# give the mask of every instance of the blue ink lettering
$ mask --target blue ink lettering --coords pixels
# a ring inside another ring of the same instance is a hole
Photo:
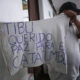
[[[21,63],[22,61],[21,65],[23,63],[27,63],[28,65],[28,61],[25,55],[23,53],[22,59]]]
[[[9,24],[12,24],[10,23],[5,23],[7,28],[7,30],[8,36],[10,33],[9,28]]]
[[[11,45],[11,49],[14,55],[14,52],[18,49],[17,45]]]
[[[30,33],[30,41],[33,41],[34,43],[35,39],[35,33]]]
[[[16,36],[12,35],[8,38],[9,45],[10,44],[11,45],[15,45],[16,43]]]
[[[16,35],[16,24],[14,22],[14,31]]]
[[[29,42],[26,41],[24,44],[24,51],[28,51],[29,53]]]
[[[51,33],[47,33],[46,38],[47,41],[51,41],[52,39],[52,34]]]
[[[19,53],[21,50],[23,53],[23,47],[22,49],[21,45],[18,45],[17,53]]]
[[[36,57],[34,63],[35,64],[38,60],[42,61],[42,59],[39,53],[36,53]]]
[[[20,65],[16,64],[18,57],[17,55],[13,60],[13,67],[15,68],[19,68],[21,64],[22,63],[18,64]]]
[[[23,35],[21,36],[16,37],[16,39],[17,43],[21,44],[23,41]]]
[[[25,33],[24,32],[24,22],[19,22],[17,23],[18,27],[18,30],[19,34]]]
[[[25,27],[26,33],[32,33],[33,31],[33,23],[32,21],[31,26],[28,27],[26,22],[25,24]],[[28,30],[28,28],[29,28],[29,29]],[[32,31],[29,31],[30,30]]]

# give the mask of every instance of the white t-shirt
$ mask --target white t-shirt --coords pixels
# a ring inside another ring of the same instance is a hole
[[[66,28],[66,34],[65,38],[66,48],[67,57],[68,69],[68,76],[72,77],[73,80],[75,80],[79,74],[79,69],[80,61],[80,57],[79,46],[79,42],[77,36],[77,31],[76,26],[73,25],[69,27],[68,25]]]
[[[51,80],[76,80],[77,76],[78,78],[79,72],[80,58],[79,45],[79,40],[76,35],[77,31],[77,29],[75,25],[73,23],[73,25],[69,27],[69,23],[68,25],[63,27],[65,27],[65,45],[67,57],[67,72],[69,73],[65,74],[57,72],[53,67],[52,69],[52,65],[48,65],[48,69],[49,75]],[[65,14],[62,14],[64,13],[60,14],[60,16]]]

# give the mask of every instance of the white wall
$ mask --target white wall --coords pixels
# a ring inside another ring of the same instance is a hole
[[[80,0],[52,0],[53,4],[54,4],[55,8],[57,11],[58,12],[61,5],[65,2],[70,1],[76,3],[79,8],[80,8]]]
[[[0,22],[9,22],[24,21],[24,20],[26,21],[29,19],[27,18],[28,16],[27,10],[24,10],[23,12],[22,5],[22,0],[0,0]],[[27,72],[27,68],[25,68],[19,71],[16,75],[12,76],[10,74],[5,64],[4,60],[2,56],[2,54],[0,54],[0,80],[28,80],[28,79],[30,75],[32,78],[34,78],[33,75],[31,76],[31,74],[28,74]],[[35,79],[30,79],[30,80],[34,80]]]
[[[22,0],[0,0],[0,22],[5,21],[11,22],[12,21],[23,21],[25,16],[26,17],[28,16],[27,11],[24,12],[22,8]],[[28,20],[27,18],[25,19]],[[25,15],[25,13],[26,13],[26,14]]]
[[[54,17],[53,16],[53,10],[49,2],[47,1],[49,0],[38,0],[39,2],[39,9],[40,19],[45,19]]]

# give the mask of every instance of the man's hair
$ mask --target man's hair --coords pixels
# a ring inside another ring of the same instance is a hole
[[[64,11],[65,10],[70,10],[74,11],[78,14],[80,14],[80,9],[78,9],[75,3],[71,2],[67,2],[65,3],[60,7],[59,12],[60,13]]]

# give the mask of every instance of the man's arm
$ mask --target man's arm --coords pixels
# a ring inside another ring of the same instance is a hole
[[[69,18],[70,16],[70,23],[74,23],[76,26],[80,34],[80,22],[77,18],[77,13],[71,10],[65,10],[63,11],[65,15],[66,14]]]
[[[80,34],[80,22],[77,18],[74,22],[74,23],[76,26]]]

